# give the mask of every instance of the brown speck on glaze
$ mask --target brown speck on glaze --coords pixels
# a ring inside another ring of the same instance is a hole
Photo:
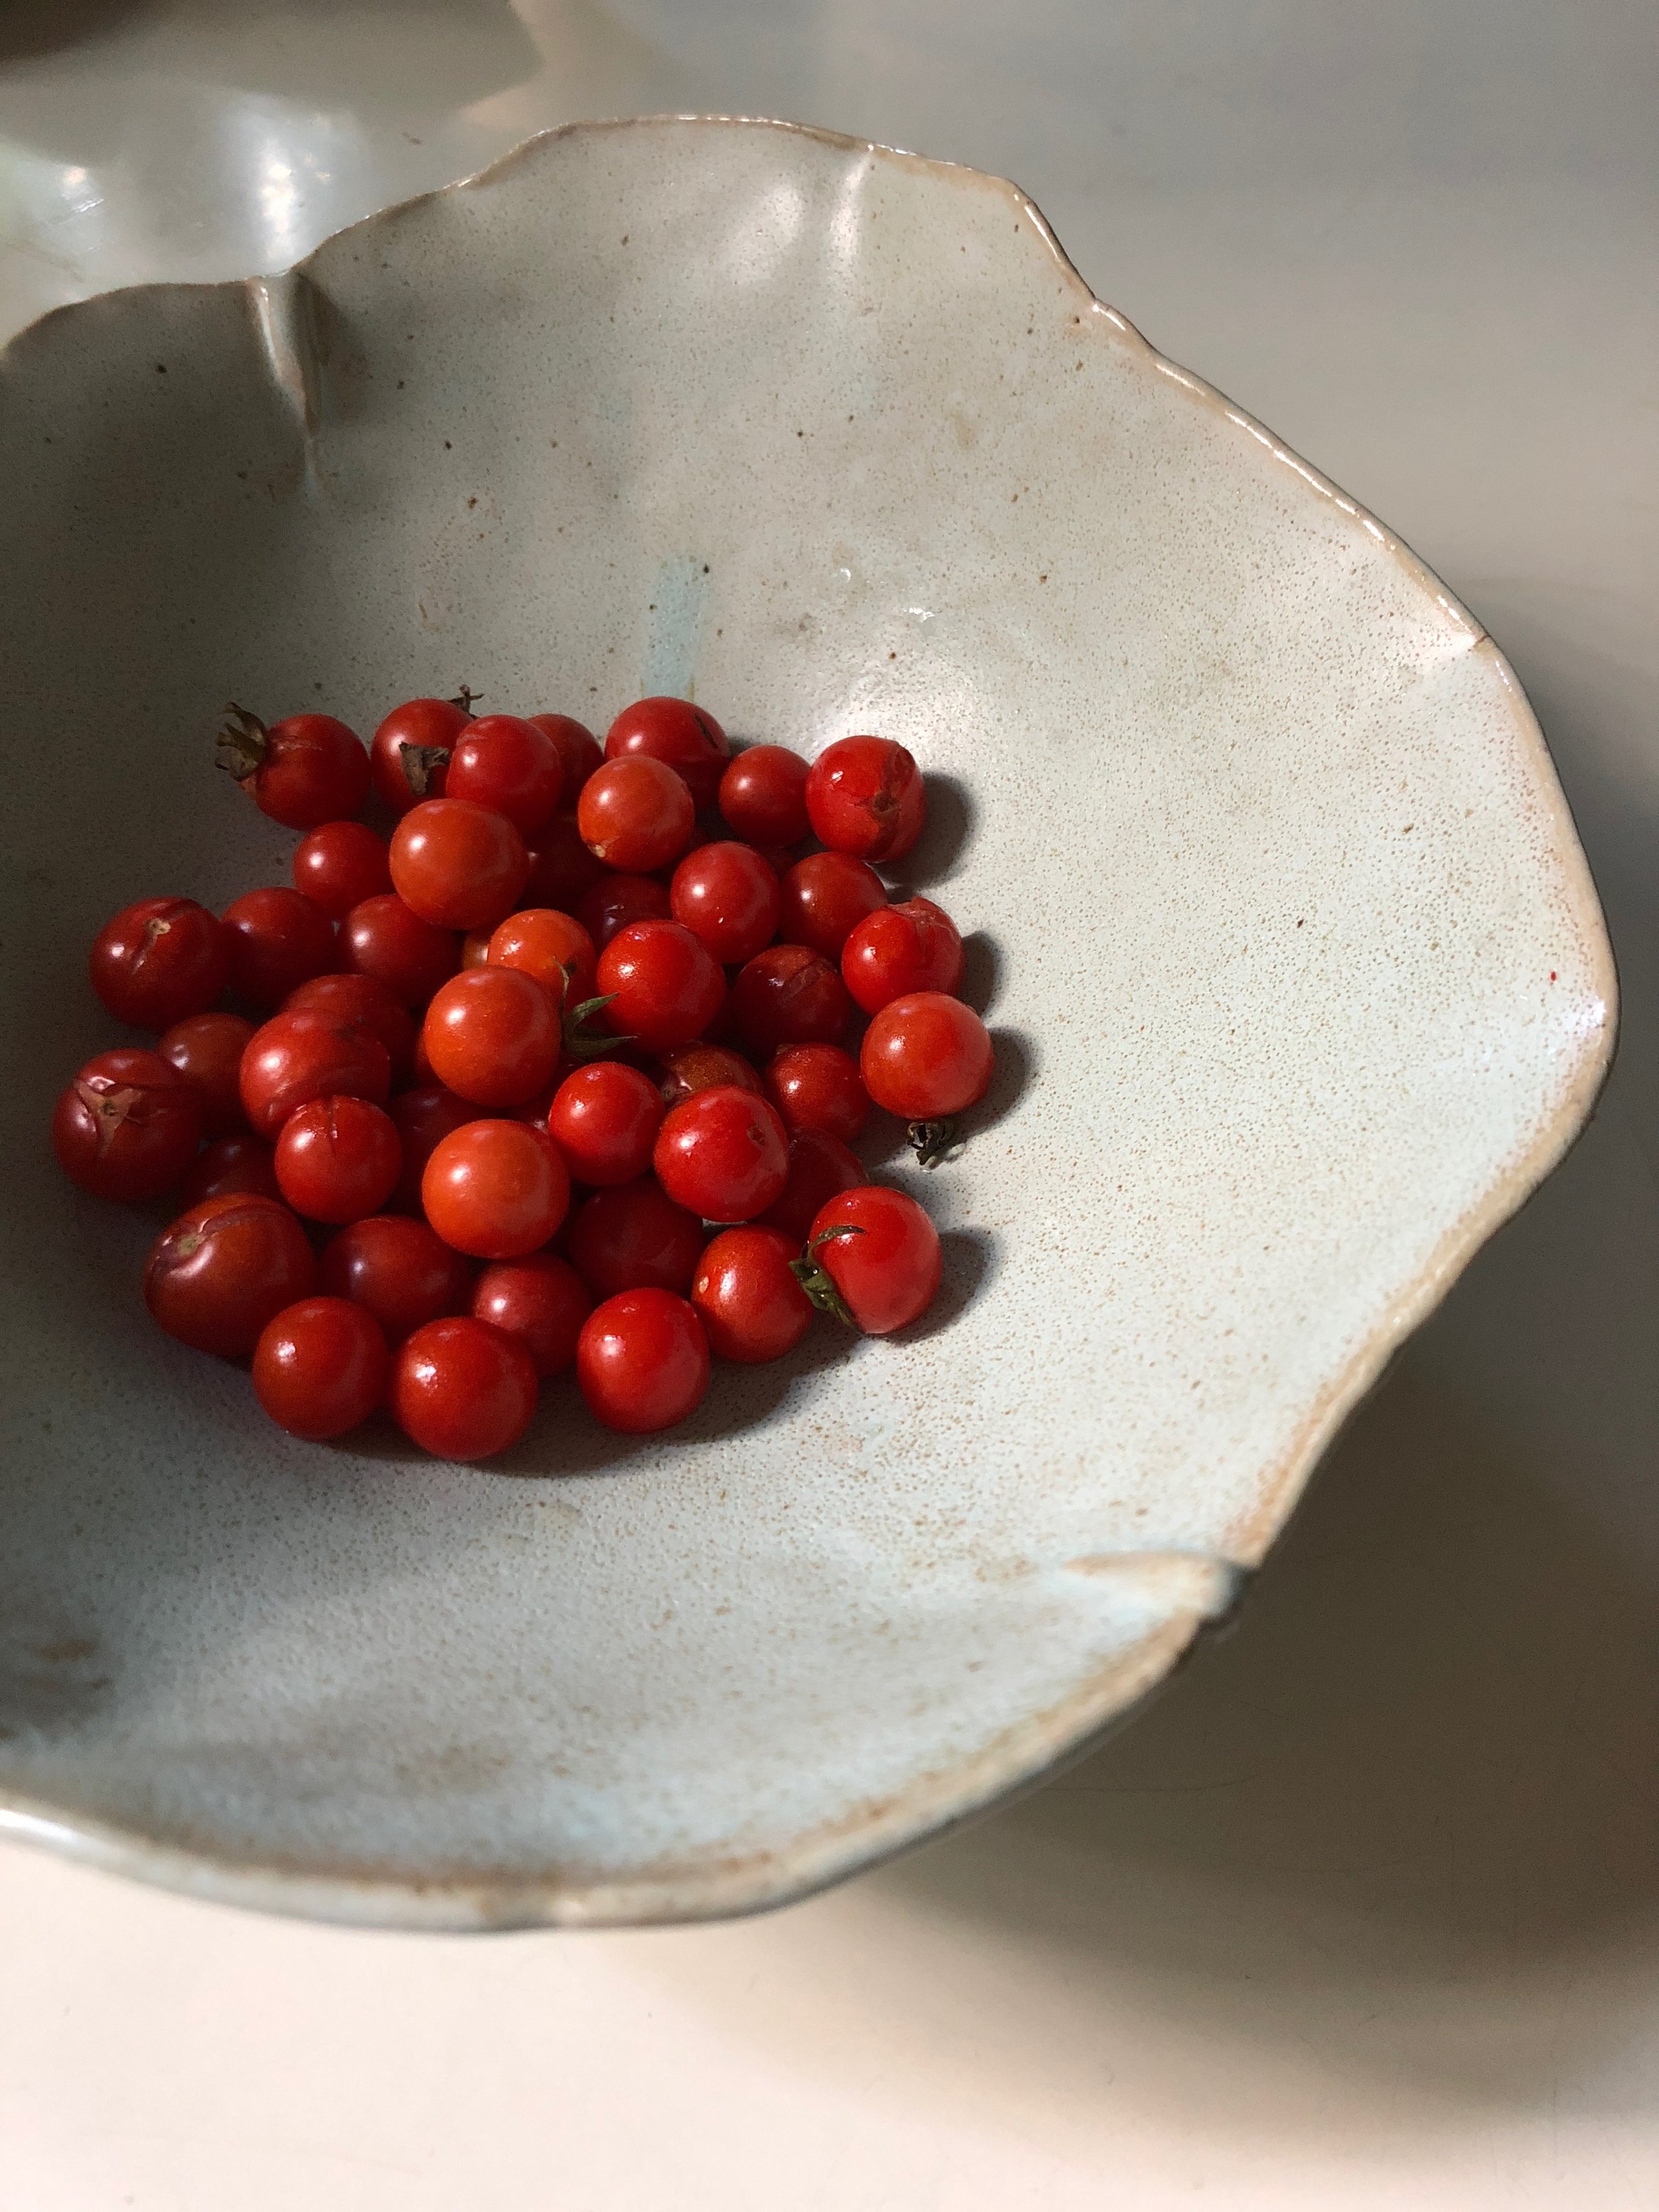
[[[88,729],[143,745],[143,779],[102,776],[88,819],[104,871],[140,875],[198,787],[191,700],[313,684],[360,725],[420,666],[484,649],[505,693],[620,683],[701,693],[732,729],[811,749],[860,726],[898,737],[960,805],[927,874],[965,928],[995,937],[1000,1071],[981,1132],[930,1196],[947,1249],[946,1292],[909,1339],[724,1374],[681,1431],[623,1443],[555,1397],[499,1472],[404,1461],[388,1435],[331,1449],[272,1436],[236,1372],[162,1348],[125,1291],[148,1224],[100,1219],[93,1255],[70,1192],[26,1177],[7,1194],[27,1249],[52,1249],[96,1311],[14,1298],[0,1402],[0,1576],[14,1559],[46,1610],[0,1645],[0,1822],[11,1832],[199,1893],[341,1919],[458,1929],[707,1917],[794,1897],[991,1803],[1127,1711],[1234,1602],[1337,1425],[1474,1249],[1553,1164],[1590,1108],[1613,1036],[1613,975],[1595,897],[1536,723],[1497,648],[1398,540],[1263,428],[1095,303],[1015,186],[821,132],[759,124],[658,121],[569,128],[322,246],[291,285],[148,287],[48,316],[7,352],[5,597],[43,770],[9,821],[0,935],[37,973],[88,918],[40,895]],[[83,530],[55,526],[85,493],[82,421],[141,413]],[[248,809],[216,832],[204,891],[226,895],[269,864]],[[692,603],[678,664],[641,663],[640,617],[672,575]],[[810,435],[782,477],[755,424],[836,424],[858,361],[856,436]],[[164,359],[220,398],[159,432],[145,398]],[[74,1064],[82,1017],[70,993],[40,1014],[41,1054]],[[128,605],[98,592],[112,550],[143,542],[148,586]],[[467,519],[428,457],[471,428]],[[879,638],[927,611],[926,680]],[[392,398],[416,311],[429,372]],[[1283,930],[1290,892],[1342,928]],[[566,469],[551,419],[574,423],[585,466]],[[709,210],[699,252],[684,252],[684,209]],[[225,501],[233,471],[273,496]]]

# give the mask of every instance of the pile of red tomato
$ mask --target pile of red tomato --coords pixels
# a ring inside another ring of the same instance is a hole
[[[682,699],[640,700],[598,740],[568,716],[472,715],[471,694],[397,708],[368,747],[337,719],[306,713],[269,726],[230,708],[220,759],[268,816],[305,834],[293,857],[293,884],[251,890],[217,915],[184,896],[144,898],[112,918],[91,948],[90,981],[115,1018],[160,1034],[153,1048],[116,1048],[89,1060],[58,1099],[52,1133],[64,1171],[98,1197],[182,1206],[150,1251],[143,1292],[156,1322],[184,1344],[251,1364],[258,1400],[283,1428],[313,1439],[343,1435],[383,1404],[416,1444],[457,1461],[501,1452],[525,1431],[544,1380],[570,1368],[593,1414],[619,1431],[651,1432],[686,1418],[707,1391],[712,1354],[743,1363],[778,1358],[799,1341],[817,1307],[870,1334],[897,1329],[925,1311],[940,1280],[939,1242],[924,1210],[905,1193],[872,1182],[851,1150],[873,1103],[907,1121],[929,1163],[991,1080],[991,1040],[958,993],[963,948],[950,918],[925,897],[892,903],[873,864],[900,860],[923,827],[924,780],[904,747],[869,735],[835,742],[813,763],[773,744],[733,752],[714,718]],[[374,795],[396,820],[388,840],[357,817]]]

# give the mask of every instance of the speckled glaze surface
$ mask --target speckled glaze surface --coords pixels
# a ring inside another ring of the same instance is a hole
[[[480,179],[371,219],[280,280],[126,291],[47,317],[0,360],[3,931],[10,1021],[31,1050],[7,1090],[0,1548],[0,1826],[202,1893],[343,1918],[456,1928],[714,1915],[797,1895],[975,1808],[1047,1766],[1139,1697],[1240,1591],[1338,1422],[1476,1246],[1548,1170],[1586,1115],[1610,1052],[1614,985],[1597,904],[1539,731],[1503,659],[1464,611],[1375,521],[1090,295],[1017,189],[977,173],[773,124],[669,120],[578,128],[532,143]],[[159,1338],[133,1290],[153,1221],[82,1200],[50,1171],[42,1133],[54,1089],[111,1032],[82,979],[84,944],[109,908],[154,890],[224,899],[285,872],[289,842],[205,766],[216,709],[232,695],[276,713],[317,701],[368,727],[396,697],[468,682],[501,702],[608,717],[641,690],[693,690],[738,734],[813,749],[853,729],[900,737],[936,777],[933,824],[910,871],[975,934],[973,975],[1001,1045],[1000,1079],[972,1144],[925,1185],[948,1250],[938,1309],[898,1340],[814,1343],[778,1369],[724,1373],[695,1421],[663,1441],[611,1438],[559,1392],[501,1470],[404,1462],[390,1431],[338,1450],[282,1439],[258,1415],[244,1378]]]

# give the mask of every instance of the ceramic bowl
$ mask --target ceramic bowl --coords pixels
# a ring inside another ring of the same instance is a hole
[[[1235,1601],[1342,1418],[1478,1245],[1549,1170],[1584,1118],[1608,1056],[1614,986],[1595,897],[1535,720],[1493,643],[1385,528],[1088,293],[1029,201],[1008,182],[817,132],[764,123],[671,120],[575,128],[532,143],[481,178],[362,222],[281,280],[131,289],[52,314],[3,360],[4,947],[12,1074],[5,1088],[3,1496],[0,1521],[0,1792],[9,1831],[198,1893],[348,1919],[458,1928],[715,1916],[793,1897],[971,1812],[1040,1773],[1132,1705]],[[817,1337],[779,1368],[726,1372],[684,1429],[629,1444],[599,1430],[563,1390],[501,1468],[406,1460],[390,1431],[331,1449],[267,1426],[241,1374],[161,1339],[134,1290],[154,1219],[84,1200],[51,1169],[43,1133],[55,1089],[111,1032],[84,983],[84,947],[108,910],[156,890],[217,901],[285,874],[290,842],[208,766],[216,711],[232,696],[272,714],[319,703],[367,727],[398,697],[466,684],[500,703],[608,718],[640,692],[696,693],[738,734],[805,748],[872,728],[908,744],[933,779],[930,830],[908,870],[969,932],[1001,1072],[964,1153],[927,1177],[888,1158],[878,1170],[926,1193],[947,1248],[946,1286],[926,1322],[891,1341]]]

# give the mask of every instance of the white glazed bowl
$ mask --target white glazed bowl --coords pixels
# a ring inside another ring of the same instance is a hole
[[[1536,725],[1500,654],[1451,597],[1371,518],[1090,296],[1029,203],[1006,182],[818,133],[761,123],[665,120],[574,129],[531,143],[478,180],[384,213],[325,244],[291,279],[132,289],[48,316],[3,358],[4,949],[14,1073],[5,1090],[3,1487],[0,1533],[0,1822],[70,1851],[210,1894],[344,1918],[458,1928],[716,1915],[787,1899],[964,1814],[1042,1771],[1136,1700],[1237,1595],[1341,1419],[1479,1243],[1547,1171],[1583,1120],[1609,1054],[1613,984],[1595,897]],[[48,1168],[43,1133],[54,1090],[110,1033],[83,981],[84,946],[107,910],[155,890],[215,900],[285,874],[289,842],[206,765],[215,711],[231,696],[273,713],[317,702],[368,726],[394,698],[470,682],[497,702],[608,717],[640,691],[696,691],[736,733],[814,748],[853,729],[900,738],[938,779],[932,829],[913,869],[979,940],[1003,1072],[973,1142],[925,1183],[950,1255],[936,1313],[900,1340],[813,1343],[781,1369],[721,1373],[702,1413],[667,1438],[621,1443],[558,1391],[503,1472],[404,1460],[390,1434],[340,1450],[283,1439],[257,1413],[245,1376],[162,1340],[134,1292],[152,1222],[82,1200]]]

